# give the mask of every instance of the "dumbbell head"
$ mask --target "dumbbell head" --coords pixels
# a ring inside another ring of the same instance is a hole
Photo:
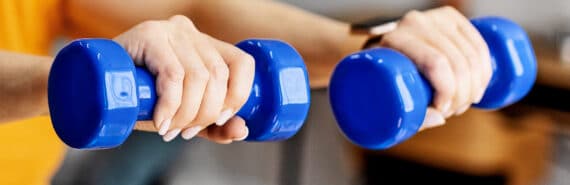
[[[296,134],[301,127],[308,113],[310,102],[310,91],[308,75],[304,62],[299,53],[286,43],[274,40],[246,40],[237,44],[236,46],[253,56],[256,62],[255,67],[255,77],[253,86],[248,100],[237,114],[241,117],[245,119],[249,130],[249,134],[245,141],[275,141],[287,139]]]
[[[496,109],[510,105],[522,99],[531,89],[535,81],[537,73],[537,67],[536,58],[530,40],[522,27],[515,23],[507,19],[499,17],[483,17],[470,20],[483,37],[487,44],[491,53],[493,75],[489,85],[486,90],[485,94],[480,103],[473,106],[484,109]]]
[[[131,58],[121,46],[111,40],[103,39],[80,39],[71,43],[61,50],[56,57],[51,69],[48,81],[48,98],[51,117],[54,129],[60,138],[68,145],[74,148],[90,149],[97,148],[109,148],[121,145],[130,134],[137,120],[151,120],[156,100],[156,93],[154,89],[154,77],[144,68],[135,67]],[[277,140],[288,138],[298,131],[307,115],[309,104],[309,90],[306,70],[302,58],[293,48],[283,42],[272,40],[247,40],[237,45],[243,48],[255,58],[256,64],[255,78],[251,94],[247,102],[237,114],[245,119],[250,132],[248,140],[255,141]]]
[[[375,48],[355,53],[342,60],[334,70],[329,88],[330,100],[333,112],[342,131],[353,143],[369,149],[382,149],[390,147],[407,139],[416,133],[420,128],[425,117],[427,106],[431,104],[433,90],[427,81],[417,70],[412,61],[395,50],[384,48]],[[493,74],[482,101],[474,106],[487,109],[495,109],[509,105],[519,100],[526,95],[534,83],[536,75],[536,60],[529,40],[523,29],[511,21],[502,18],[492,17],[473,19],[473,23],[480,32],[489,46],[492,58]]]

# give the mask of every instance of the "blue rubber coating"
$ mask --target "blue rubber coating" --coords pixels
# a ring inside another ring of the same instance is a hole
[[[355,53],[343,59],[336,67],[333,73],[329,88],[331,107],[341,130],[348,139],[359,146],[370,149],[384,149],[393,146],[406,140],[418,132],[425,117],[427,107],[432,101],[432,88],[425,78],[418,72],[412,61],[405,56],[394,50],[386,48],[374,48]],[[510,105],[521,99],[529,92],[535,81],[537,70],[536,58],[530,41],[524,30],[514,22],[498,17],[484,17],[471,20],[486,41],[491,53],[493,72],[492,78],[481,102],[472,106],[484,109],[496,109]]]
[[[157,98],[153,75],[143,67],[135,67],[130,56],[120,45],[111,40],[105,39],[79,39],[71,43],[61,50],[56,57],[51,69],[48,81],[48,100],[53,127],[61,140],[71,147],[81,149],[111,148],[122,144],[131,133],[137,120],[151,120]],[[238,115],[244,118],[250,131],[247,141],[273,141],[286,139],[294,135],[302,126],[308,112],[310,100],[308,74],[302,58],[291,46],[281,41],[271,40],[252,39],[240,42],[237,46],[254,57],[256,69],[251,93],[245,105],[239,110]]]

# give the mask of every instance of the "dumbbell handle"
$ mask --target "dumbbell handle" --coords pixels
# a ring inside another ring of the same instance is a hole
[[[137,119],[138,121],[151,120],[153,119],[153,114],[157,98],[155,87],[155,79],[151,73],[146,69],[142,67],[136,67],[136,85],[138,97],[139,105],[139,111]],[[249,118],[256,114],[257,109],[254,109],[255,105],[260,104],[262,98],[261,95],[261,88],[257,87],[258,88],[253,87],[247,101],[237,114],[239,116],[243,118]],[[121,88],[129,87],[128,85],[124,85],[122,81],[118,75],[117,79],[113,79],[113,81],[108,88],[113,89],[115,96],[119,95],[119,99],[122,91],[125,91]]]
[[[152,120],[157,97],[155,86],[155,78],[146,68],[140,67],[135,67],[136,88],[138,97],[139,109],[137,119],[139,121]],[[108,72],[106,75],[105,80],[109,82],[107,89],[113,92],[108,93],[114,97],[108,99],[110,104],[119,104],[125,101],[126,94],[131,91],[132,82],[119,72],[119,73]],[[254,83],[254,86],[247,101],[237,114],[239,116],[245,119],[250,118],[259,113],[255,107],[261,103],[262,93],[258,83]],[[254,78],[256,82],[259,82],[258,78]]]

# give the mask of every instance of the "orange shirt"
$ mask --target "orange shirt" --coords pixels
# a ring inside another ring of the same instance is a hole
[[[5,185],[18,184],[48,184],[55,171],[61,162],[65,149],[64,145],[58,138],[53,130],[49,117],[45,116],[17,122],[7,123],[0,123],[0,184]],[[55,36],[60,31],[62,23],[61,18],[62,6],[60,0],[0,0],[0,49],[40,55],[48,55],[51,46]]]

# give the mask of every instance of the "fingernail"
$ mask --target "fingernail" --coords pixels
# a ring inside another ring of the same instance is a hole
[[[196,136],[202,129],[202,127],[200,126],[195,126],[184,130],[181,135],[183,139],[188,140]]]
[[[426,116],[423,123],[422,127],[427,128],[429,128],[439,126],[444,124],[445,123],[445,119],[441,113],[434,111],[430,111],[429,109],[427,114],[426,112]]]
[[[233,140],[229,139],[227,140],[221,141],[218,143],[223,144],[229,144],[233,142]]]
[[[167,119],[165,120],[164,120],[160,126],[158,133],[159,135],[164,136],[168,130],[171,124],[171,119]]]
[[[180,134],[181,130],[180,128],[176,128],[176,129],[171,130],[166,134],[164,135],[163,139],[165,142],[169,142],[173,140],[175,138]]]
[[[480,93],[479,97],[476,98],[473,103],[477,104],[478,102],[479,104],[484,96],[484,92],[486,91],[483,91],[483,93]]]
[[[460,115],[467,111],[469,109],[470,105],[466,105],[464,106],[459,109],[458,110],[455,114],[456,115]]]
[[[228,109],[226,110],[222,112],[221,112],[219,117],[216,121],[215,123],[217,126],[221,126],[225,124],[233,115],[233,111],[232,109]]]
[[[235,138],[234,141],[242,141],[247,138],[247,137],[249,133],[249,130],[246,126],[245,129],[246,133],[241,137],[239,138]]]

